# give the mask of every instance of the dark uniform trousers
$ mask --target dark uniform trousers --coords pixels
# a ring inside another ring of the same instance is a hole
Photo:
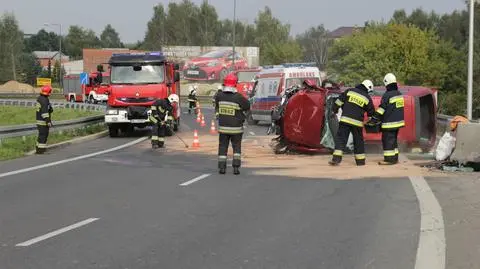
[[[219,133],[218,164],[218,168],[226,168],[227,162],[227,154],[230,142],[232,143],[233,153],[232,167],[241,167],[241,148],[243,133],[229,134],[223,133]]]
[[[49,134],[49,128],[46,122],[43,123],[45,124],[37,124],[38,136],[37,140],[36,151],[37,153],[41,153],[45,152],[47,145],[47,141]]]
[[[152,146],[158,145],[159,147],[163,147],[164,145],[165,140],[166,126],[165,122],[160,121],[159,122],[157,118],[157,122],[153,124],[152,129],[152,133],[151,140]]]
[[[364,165],[366,157],[365,154],[365,150],[363,134],[363,128],[347,124],[343,122],[340,122],[336,137],[335,138],[335,148],[332,159],[333,162],[339,163],[342,161],[343,153],[345,150],[346,145],[348,141],[349,134],[352,133],[354,145],[354,149],[355,159],[357,165]]]
[[[193,109],[195,113],[196,105],[196,101],[194,100],[189,100],[189,106],[188,113],[191,114],[191,112]]]
[[[386,162],[393,163],[397,163],[398,161],[399,152],[398,147],[398,139],[397,141],[399,129],[394,129],[390,130],[386,129],[382,129],[382,142],[384,153],[384,161]]]

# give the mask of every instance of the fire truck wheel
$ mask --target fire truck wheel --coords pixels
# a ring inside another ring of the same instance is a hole
[[[109,128],[109,136],[112,137],[118,137],[119,135],[119,129],[118,127],[114,125],[111,125],[107,128]]]

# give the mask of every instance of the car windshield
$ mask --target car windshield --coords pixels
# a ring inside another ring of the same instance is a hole
[[[224,57],[224,56],[226,53],[226,51],[212,51],[210,52],[209,52],[200,56],[202,58],[219,58]]]
[[[164,65],[142,65],[138,70],[134,70],[134,66],[112,66],[111,71],[111,84],[155,84],[164,82],[165,78]]]
[[[251,71],[249,72],[238,72],[237,77],[238,75],[238,81],[241,82],[251,82],[254,78],[257,72]]]
[[[286,80],[286,84],[285,88],[287,89],[296,85],[300,85],[301,86],[303,84],[304,80],[314,80],[316,85],[319,86],[320,86],[320,83],[319,78],[306,77],[304,78],[290,78]]]

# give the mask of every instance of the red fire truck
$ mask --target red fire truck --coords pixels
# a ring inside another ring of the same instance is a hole
[[[167,59],[165,55],[161,52],[143,52],[141,53],[129,53],[113,54],[109,60],[110,84],[110,88],[107,92],[108,98],[105,120],[109,128],[110,137],[115,137],[119,135],[119,132],[126,133],[133,131],[135,127],[143,128],[151,124],[149,117],[151,113],[150,107],[156,99],[166,98],[173,93],[180,94],[180,82],[179,65]],[[179,127],[181,114],[179,105],[174,105],[173,119],[169,130],[177,131]],[[167,135],[172,135],[171,131],[167,131]]]
[[[72,102],[83,102],[96,103],[107,102],[108,97],[105,93],[109,90],[109,72],[102,72],[102,82],[98,83],[96,79],[97,77],[97,72],[93,72],[88,74],[88,79],[86,84],[82,85],[80,81],[80,74],[70,75],[64,76],[63,81],[63,93],[67,101]]]

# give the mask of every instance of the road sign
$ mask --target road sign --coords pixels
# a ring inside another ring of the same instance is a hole
[[[80,82],[83,86],[84,85],[88,84],[88,73],[81,73],[80,76]]]
[[[51,78],[37,78],[37,86],[40,86],[51,85]]]

